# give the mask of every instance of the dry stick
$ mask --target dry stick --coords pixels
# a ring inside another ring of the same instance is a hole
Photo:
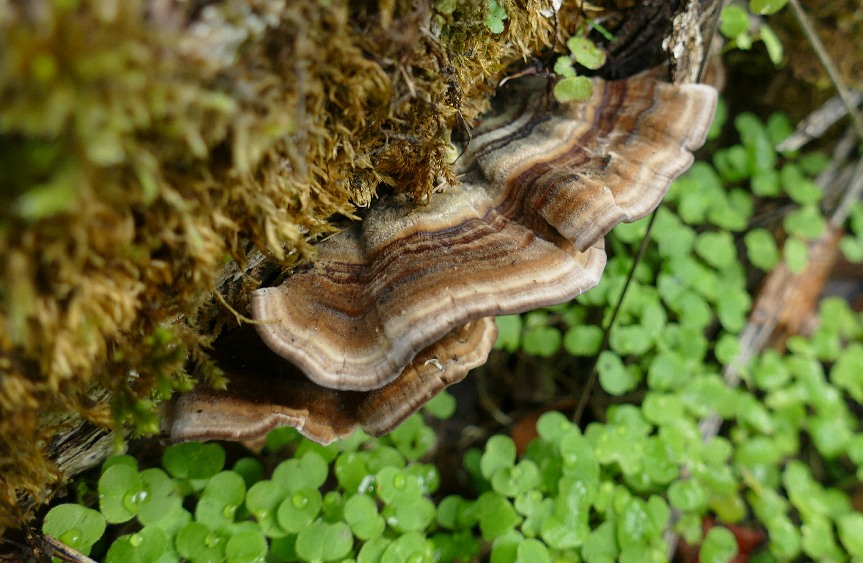
[[[859,137],[863,141],[863,118],[857,109],[841,76],[830,55],[827,51],[816,32],[810,20],[797,0],[789,0],[788,4],[790,5],[803,31],[837,91],[850,115],[855,129]]]
[[[811,141],[819,138],[833,125],[848,114],[847,108],[840,95],[836,95],[831,98],[820,107],[798,123],[795,132],[778,144],[776,148],[778,152],[795,151]],[[863,102],[863,91],[851,90],[849,94],[851,102],[857,107]]]

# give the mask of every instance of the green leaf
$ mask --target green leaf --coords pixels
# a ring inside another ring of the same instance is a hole
[[[695,243],[695,250],[706,262],[715,268],[720,269],[727,267],[736,261],[737,255],[733,239],[730,233],[725,231],[718,232],[709,232],[699,235]]]
[[[773,14],[780,10],[786,5],[788,0],[750,0],[749,6],[750,11],[757,14],[766,15]]]
[[[747,169],[750,175],[758,171],[771,170],[775,168],[777,156],[774,146],[769,137],[765,126],[759,118],[752,113],[743,112],[734,119],[735,127],[739,132],[742,143],[746,149],[747,155]]]
[[[802,205],[810,205],[820,202],[824,194],[820,187],[811,180],[805,177],[799,167],[792,163],[786,163],[779,172],[780,181],[782,188],[789,197],[796,202]]]
[[[524,332],[522,345],[525,352],[531,355],[546,358],[551,357],[559,351],[561,345],[562,339],[560,331],[553,327],[543,326],[528,329]]]
[[[574,76],[572,77],[566,77],[558,81],[555,85],[553,91],[555,97],[559,102],[563,103],[575,101],[584,101],[590,98],[593,93],[593,84],[591,80],[584,76]]]
[[[553,67],[553,72],[559,76],[564,77],[572,77],[576,76],[576,72],[572,64],[571,58],[568,56],[558,56]]]
[[[653,341],[651,335],[643,326],[637,325],[624,326],[616,325],[611,332],[609,344],[612,350],[621,355],[635,355],[639,356],[644,354],[652,347]]]
[[[412,415],[388,435],[389,440],[394,444],[400,454],[409,460],[416,460],[420,458],[430,451],[435,444],[436,436],[433,430],[425,424],[419,413]]]
[[[452,417],[456,409],[456,400],[451,394],[446,391],[442,391],[428,402],[424,407],[424,411],[438,419],[445,420]]]
[[[533,461],[528,460],[524,460],[514,466],[503,467],[494,473],[492,480],[492,486],[495,491],[504,496],[512,498],[533,488],[540,484],[540,475],[538,467]]]
[[[600,355],[597,361],[597,370],[602,388],[611,395],[621,395],[636,388],[641,379],[640,375],[635,366],[625,366],[619,356],[612,352],[608,351],[604,351]]]
[[[367,541],[380,537],[386,527],[386,523],[378,512],[376,504],[373,499],[365,495],[357,494],[348,499],[345,505],[344,510],[345,520],[348,524],[356,537],[362,540]]]
[[[658,425],[671,422],[683,416],[685,412],[682,398],[677,394],[668,394],[653,392],[648,392],[644,398],[642,408],[645,417],[648,421]]]
[[[517,548],[515,563],[546,563],[551,561],[549,552],[547,547],[537,539],[529,538],[520,543]]]
[[[677,354],[665,351],[655,355],[648,368],[647,382],[650,388],[656,390],[675,390],[681,386],[688,380],[690,373],[685,361]]]
[[[778,145],[787,138],[794,132],[794,127],[788,115],[783,112],[777,112],[771,114],[767,121],[766,128],[769,139],[774,146]]]
[[[410,532],[402,535],[390,543],[385,549],[380,559],[380,563],[400,563],[405,562],[428,563],[434,561],[433,544],[423,536],[416,532]]]
[[[728,108],[724,99],[720,98],[718,101],[715,113],[707,137],[708,140],[714,140],[718,138],[728,117]]]
[[[91,548],[102,535],[106,527],[106,518],[97,511],[75,504],[61,504],[52,508],[45,516],[42,528],[44,534],[52,536],[83,555],[89,555]]]
[[[863,239],[856,237],[845,235],[840,241],[840,249],[842,253],[849,262],[858,264],[863,262]]]
[[[495,317],[495,321],[498,329],[498,338],[494,345],[495,349],[502,349],[512,353],[516,352],[519,348],[520,344],[522,328],[522,319],[520,315],[507,315]]]
[[[829,376],[831,382],[838,387],[844,390],[858,403],[863,403],[863,346],[857,341],[846,346],[830,371]]]
[[[301,558],[311,561],[332,561],[345,557],[350,551],[353,544],[353,538],[349,526],[343,522],[331,523],[321,522],[314,522],[299,533],[297,537],[296,548],[297,553]]]
[[[486,13],[484,23],[491,33],[498,34],[502,33],[504,29],[504,25],[503,21],[509,17],[506,12],[496,0],[488,0],[486,4]]]
[[[291,492],[279,505],[277,511],[277,520],[280,527],[289,533],[298,533],[311,523],[319,513],[322,505],[322,496],[319,489],[305,487]]]
[[[146,499],[147,494],[144,488],[144,483],[139,474],[133,467],[123,464],[116,464],[109,467],[101,476],[98,483],[100,509],[108,523],[123,523],[133,518],[138,513],[138,506]]]
[[[724,7],[721,13],[720,20],[720,32],[726,37],[730,39],[734,39],[747,31],[749,23],[749,15],[745,9],[735,4],[731,4]]]
[[[764,271],[769,271],[773,269],[779,261],[780,258],[779,251],[774,238],[767,230],[760,228],[749,231],[744,237],[744,241],[747,251],[748,256],[753,265]]]
[[[855,511],[854,513],[842,515],[837,520],[837,527],[840,540],[850,555],[854,558],[859,558],[863,557],[863,514]]]
[[[761,40],[764,44],[771,62],[778,67],[782,62],[784,54],[784,48],[781,41],[776,33],[766,23],[762,23],[759,30],[759,35]]]
[[[418,500],[422,496],[423,491],[420,479],[416,476],[394,467],[385,467],[376,474],[377,490],[378,496],[387,504],[409,504]]]
[[[808,258],[808,245],[802,240],[795,238],[790,238],[785,241],[784,249],[784,256],[785,262],[789,270],[793,273],[798,274],[805,269]]]
[[[717,526],[710,529],[706,535],[699,550],[699,560],[704,563],[727,563],[733,560],[736,556],[738,552],[738,548],[737,541],[733,533],[726,528]]]
[[[257,483],[250,487],[246,496],[246,504],[249,511],[255,517],[264,533],[271,538],[280,538],[288,534],[277,522],[277,509],[288,494],[284,489],[272,481],[265,480]]]
[[[697,513],[701,514],[707,508],[708,502],[708,497],[700,483],[692,479],[674,481],[668,488],[668,499],[672,507],[678,510]]]
[[[389,505],[383,508],[383,515],[389,525],[395,530],[402,533],[411,532],[419,532],[425,529],[433,522],[435,515],[435,506],[428,498],[420,498],[410,503],[403,503]]]
[[[195,509],[195,516],[197,521],[203,523],[213,530],[233,523],[236,511],[243,503],[246,493],[245,482],[240,475],[231,471],[224,471],[215,475],[209,480]]]
[[[243,478],[247,488],[260,481],[263,479],[263,467],[260,461],[251,457],[242,457],[234,465],[232,470]]]
[[[578,36],[574,36],[569,39],[566,44],[576,62],[581,65],[589,69],[594,70],[598,69],[604,65],[606,60],[605,52],[600,49],[589,38]]]
[[[159,559],[168,549],[169,541],[164,531],[159,527],[147,526],[138,532],[130,535],[123,535],[116,539],[109,549],[104,561],[108,563],[150,563]]]
[[[781,186],[779,173],[775,170],[759,170],[754,173],[751,179],[752,192],[756,195],[763,197],[774,197],[779,195],[781,191]]]
[[[787,232],[803,239],[810,240],[816,240],[821,236],[826,227],[826,221],[817,206],[813,204],[807,205],[791,212],[784,218],[783,224]]]
[[[225,554],[227,559],[227,563],[254,563],[263,562],[267,554],[268,546],[266,539],[260,531],[250,529],[240,531],[234,534],[228,541],[225,547]]]
[[[476,508],[480,529],[483,539],[492,540],[504,534],[510,530],[519,522],[520,518],[509,501],[493,492],[485,492],[477,499]]]
[[[219,444],[210,443],[204,444],[197,442],[189,442],[170,446],[164,451],[162,463],[164,468],[175,478],[190,479],[208,479],[223,469],[225,461],[225,452]]]
[[[494,435],[486,444],[485,450],[480,461],[480,468],[483,476],[490,481],[498,470],[513,466],[516,458],[516,449],[515,444],[512,439],[507,436],[501,435]]]
[[[272,481],[288,492],[292,492],[304,488],[318,489],[326,480],[328,473],[328,465],[324,458],[316,452],[309,451],[299,459],[294,458],[284,461],[277,466],[272,475]]]
[[[593,356],[598,353],[603,337],[603,332],[600,327],[593,325],[580,325],[570,328],[566,333],[563,340],[563,347],[571,356]]]

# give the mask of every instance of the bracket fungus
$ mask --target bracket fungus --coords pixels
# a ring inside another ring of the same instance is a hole
[[[277,426],[293,426],[306,437],[323,444],[349,436],[358,425],[368,434],[379,436],[394,428],[446,387],[462,380],[472,368],[484,363],[498,333],[493,318],[482,318],[457,328],[419,353],[399,377],[389,384],[367,392],[343,391],[325,388],[309,381],[298,369],[267,348],[250,327],[244,327],[227,336],[216,352],[216,361],[230,376],[230,390],[215,390],[203,384],[177,399],[167,414],[168,432],[174,441],[216,439],[245,441],[258,439]]]
[[[290,276],[282,285],[256,290],[251,306],[258,334],[269,349],[299,368],[309,381],[292,380],[277,389],[271,386],[260,393],[303,415],[287,415],[275,408],[256,416],[225,410],[247,422],[248,431],[220,433],[215,420],[209,431],[184,432],[174,421],[174,439],[248,437],[274,425],[273,417],[282,417],[314,439],[329,440],[358,424],[374,433],[386,432],[430,398],[428,386],[408,382],[426,378],[422,358],[456,356],[464,342],[483,341],[449,378],[461,379],[463,366],[483,364],[489,348],[490,329],[458,328],[484,317],[516,313],[568,301],[597,284],[606,261],[603,236],[619,222],[639,219],[657,207],[672,180],[691,166],[693,151],[703,144],[716,106],[716,91],[707,85],[666,85],[649,72],[619,81],[594,80],[594,93],[586,103],[558,105],[548,97],[545,80],[528,79],[509,89],[501,111],[483,120],[457,166],[461,184],[432,195],[425,206],[384,196],[369,210],[363,221],[318,244],[315,266]],[[320,418],[310,413],[337,410],[326,433],[310,429]],[[259,393],[232,382],[242,402]],[[188,398],[179,403],[188,413],[198,399]],[[382,413],[402,403],[406,407],[391,417]],[[463,340],[453,349],[453,333]],[[214,397],[213,392],[200,391],[198,397]],[[344,407],[362,402],[366,408]]]

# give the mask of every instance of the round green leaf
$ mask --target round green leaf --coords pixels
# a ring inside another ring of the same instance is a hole
[[[267,554],[268,545],[266,539],[261,532],[254,530],[244,530],[234,534],[228,541],[225,547],[225,553],[228,563],[254,563],[263,562]]]
[[[194,562],[203,561],[220,561],[224,559],[225,549],[228,539],[224,533],[212,531],[204,524],[197,522],[190,522],[180,529],[176,536],[175,543],[177,551],[181,556]]]
[[[502,349],[512,353],[516,352],[519,348],[520,344],[522,329],[522,319],[520,315],[507,315],[495,317],[495,322],[498,329],[498,337],[494,345],[495,349]]]
[[[144,483],[136,469],[126,464],[116,464],[109,467],[101,476],[98,483],[100,509],[108,523],[121,523],[130,520],[137,514],[139,505],[147,498],[147,493],[144,488]]]
[[[61,504],[52,508],[45,516],[42,529],[44,534],[51,536],[87,556],[92,546],[104,533],[106,526],[106,519],[100,512],[75,504]]]
[[[298,533],[313,521],[322,507],[322,497],[319,489],[303,488],[292,492],[280,503],[277,512],[277,519],[280,526],[289,533]]]
[[[163,453],[163,466],[174,478],[191,479],[207,479],[223,469],[225,461],[225,453],[222,447],[217,444],[211,443],[204,444],[197,442],[189,442],[170,446]]]
[[[570,38],[566,44],[576,62],[585,67],[592,70],[598,69],[604,65],[606,59],[605,52],[598,48],[589,38],[576,36]]]
[[[504,467],[494,473],[492,480],[492,486],[495,491],[504,496],[512,498],[540,484],[540,475],[538,467],[533,461],[528,460],[524,460],[514,466],[510,466]]]
[[[717,526],[710,529],[704,539],[699,551],[699,560],[705,563],[727,563],[733,560],[737,554],[738,550],[737,542],[732,532],[722,526]]]
[[[593,84],[591,80],[584,76],[575,76],[573,77],[567,77],[560,80],[555,84],[553,92],[555,97],[559,102],[564,103],[574,101],[583,101],[588,99],[593,93]]]
[[[480,462],[480,466],[483,477],[490,480],[499,469],[506,467],[510,467],[515,463],[516,451],[515,445],[511,438],[501,435],[497,435],[489,439]]]
[[[451,394],[445,391],[442,391],[428,402],[423,409],[436,418],[443,420],[449,419],[454,414],[456,407],[456,400]]]
[[[633,366],[628,367],[624,365],[619,356],[609,351],[605,351],[601,353],[597,362],[597,369],[601,386],[607,392],[612,395],[620,395],[636,388],[641,378],[636,372]]]
[[[305,560],[333,561],[345,557],[350,551],[353,545],[353,537],[347,524],[340,522],[332,524],[318,521],[311,524],[303,529],[297,536],[296,549],[298,555]]]
[[[564,349],[571,355],[576,356],[593,356],[598,353],[603,337],[603,333],[600,327],[592,325],[579,325],[571,328],[567,331],[564,337],[563,342]]]
[[[288,492],[295,491],[302,488],[318,489],[326,480],[328,473],[328,463],[319,453],[312,451],[307,451],[300,459],[294,458],[284,461],[277,466],[272,475],[272,481]]]
[[[150,563],[156,560],[165,553],[168,548],[168,539],[164,531],[159,527],[148,526],[133,534],[120,536],[110,547],[105,558],[105,563]]]
[[[385,522],[378,512],[376,504],[372,498],[362,494],[357,494],[348,499],[344,507],[344,512],[345,520],[348,524],[356,537],[362,540],[366,541],[380,537],[386,526]]]
[[[558,352],[561,346],[562,338],[560,331],[554,327],[544,326],[528,328],[523,335],[522,342],[523,350],[528,354],[540,357],[547,358],[552,356]]]
[[[377,473],[376,478],[378,496],[387,504],[409,504],[416,501],[421,497],[423,492],[421,483],[419,478],[395,467],[385,467]]]

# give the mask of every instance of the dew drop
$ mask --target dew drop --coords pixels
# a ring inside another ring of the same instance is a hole
[[[425,561],[425,557],[421,554],[416,553],[412,555],[406,560],[406,563],[422,563]]]
[[[300,509],[304,508],[308,504],[309,500],[308,496],[301,492],[295,492],[292,497],[292,503],[294,507]]]
[[[135,534],[134,534],[129,538],[129,542],[133,547],[137,547],[141,546],[144,542],[144,538],[141,534],[137,533]]]
[[[70,546],[74,546],[80,540],[82,533],[80,530],[72,528],[57,538],[65,544]]]
[[[233,505],[226,505],[223,510],[222,512],[224,517],[228,518],[229,519],[233,519],[235,515],[237,508],[237,506]]]
[[[213,547],[217,545],[222,541],[222,537],[215,533],[210,533],[205,538],[204,542],[207,547]]]
[[[406,484],[406,477],[402,474],[398,474],[393,478],[393,483],[394,487],[401,490],[405,488]]]
[[[144,490],[140,490],[133,493],[132,492],[128,493],[124,496],[123,503],[126,509],[131,512],[136,513],[138,508],[138,505],[144,501],[148,497],[148,493]]]

